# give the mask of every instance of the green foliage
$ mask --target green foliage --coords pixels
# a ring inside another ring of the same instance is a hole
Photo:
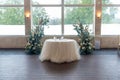
[[[94,12],[92,7],[83,7],[85,8],[81,7],[77,7],[69,8],[70,7],[66,8],[65,20],[65,24],[72,24],[78,21],[76,20],[79,19],[83,19],[81,21],[82,23],[86,23],[90,24],[93,23],[93,19],[92,21],[93,17],[93,12]],[[90,13],[90,14],[89,15],[89,13]]]
[[[24,23],[24,12],[23,8],[18,8],[20,7],[14,8],[16,7],[8,8],[10,7],[6,8],[1,8],[0,11],[0,20],[1,18],[0,24],[11,25],[23,25]]]
[[[108,0],[102,0],[102,4],[109,4],[111,2]]]
[[[28,42],[25,48],[26,52],[30,54],[39,54],[42,47],[41,41],[40,41],[44,34],[43,35],[43,31],[42,27],[37,26],[36,28],[32,30],[28,39]]]
[[[93,13],[94,11],[92,7],[69,7],[65,8],[65,13],[66,11],[65,18],[65,24],[75,24],[73,23],[77,22],[78,19],[82,19],[81,22],[84,23],[90,24],[93,23]],[[68,4],[93,4],[93,1],[95,0],[66,0],[65,3]]]
[[[65,12],[65,24],[73,24],[78,20],[76,19],[81,19],[81,22],[85,24],[87,24],[85,23],[89,24],[93,23],[94,18],[93,14],[94,16],[94,8],[92,7],[66,7],[65,10],[66,14]],[[104,7],[102,10],[103,14],[102,12],[102,16],[103,20],[102,18],[102,23],[110,23],[114,21],[116,20],[114,20],[115,16],[114,16],[117,12],[118,11],[116,7],[111,7],[110,10],[108,8],[110,7]],[[94,0],[65,0],[65,4],[94,4]],[[106,4],[110,3],[110,0],[102,0],[103,5],[104,4]],[[108,9],[109,11],[111,13],[108,13]]]
[[[114,23],[117,22],[115,18],[115,15],[118,11],[119,10],[115,7],[106,7],[102,8],[103,13],[102,16],[103,20],[102,18],[102,23]],[[114,21],[115,21],[116,22],[114,22]]]
[[[76,30],[77,34],[78,33],[79,40],[80,39],[79,43],[80,47],[80,53],[83,54],[91,54],[93,52],[94,48],[93,43],[92,45],[93,38],[94,37],[90,36],[90,32],[89,32],[87,24],[86,26],[82,26],[84,25],[81,23],[76,24],[72,25],[76,28],[73,29]]]
[[[82,19],[81,22],[85,24],[85,23],[89,24],[93,23],[94,8],[92,7],[65,7],[65,24],[71,24],[75,23],[77,18],[81,18]],[[18,7],[1,7],[0,10],[0,24],[11,25],[24,25],[25,21],[24,23],[24,8]],[[117,13],[118,9],[117,11],[116,7],[111,7],[110,12],[111,13],[107,13],[108,11],[108,7],[104,7],[102,10],[103,13],[102,14],[103,19],[102,22],[105,23],[112,23],[110,22],[115,21],[114,18],[116,16],[113,16]],[[39,17],[40,13],[41,13],[45,15],[47,15],[47,14],[44,8],[42,7],[33,7],[32,10],[32,17],[33,25],[37,25],[38,24],[38,20],[40,16]],[[94,0],[65,0],[65,4],[93,4],[94,2]],[[8,0],[6,1],[2,0],[0,4],[7,4],[20,5],[25,3],[21,0]],[[54,19],[50,21],[50,24],[60,24],[61,22],[61,20],[59,19]],[[102,0],[103,5],[104,4],[106,4],[110,3],[110,0]],[[39,4],[37,1],[36,4]]]
[[[0,10],[0,24],[1,24],[5,25],[3,24],[8,25],[24,25],[25,21],[24,23],[24,8],[16,7],[1,7]],[[13,0],[15,1],[11,0],[6,0],[8,1],[4,0],[6,1],[2,1],[1,4],[7,4],[18,5],[23,4],[23,1],[19,0]]]
[[[48,23],[49,22],[45,20],[49,20],[48,17],[49,17],[46,12],[45,8],[37,7],[33,8],[33,12],[32,10],[33,14],[33,24],[36,25],[38,24],[38,21],[40,18],[45,18],[43,20],[45,21],[41,24],[43,25]],[[45,17],[43,17],[43,16],[44,16]]]
[[[94,0],[65,0],[65,4],[93,4]]]
[[[39,19],[38,24],[38,25],[31,30],[30,35],[28,38],[28,40],[27,44],[25,48],[25,51],[30,54],[40,54],[41,48],[42,48],[42,44],[41,39],[43,38],[44,34],[44,25],[47,25],[48,21],[49,23],[49,18],[47,16],[43,16]]]

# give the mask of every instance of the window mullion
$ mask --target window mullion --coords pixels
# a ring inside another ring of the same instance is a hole
[[[24,5],[0,5],[0,7],[24,7]]]
[[[61,16],[62,21],[61,19],[62,27],[62,35],[64,35],[64,0],[62,0],[62,9],[61,14],[62,18]]]

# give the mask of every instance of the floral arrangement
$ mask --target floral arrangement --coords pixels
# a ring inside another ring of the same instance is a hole
[[[44,25],[45,25],[49,22],[49,18],[47,17],[41,17],[38,22],[38,25],[33,28],[32,29],[29,36],[27,40],[27,44],[25,48],[25,51],[30,54],[40,54],[41,49],[42,47],[42,43],[41,39],[43,38],[44,34]]]
[[[80,23],[72,25],[76,28],[73,29],[76,30],[77,34],[78,32],[79,41],[78,42],[80,46],[80,53],[83,54],[91,54],[93,52],[94,48],[93,43],[92,45],[93,38],[90,34],[90,31],[88,29],[88,25],[84,26],[83,25],[82,23]]]

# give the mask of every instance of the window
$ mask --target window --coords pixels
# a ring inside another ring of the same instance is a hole
[[[37,21],[36,22],[37,18],[37,15],[41,12],[44,10],[47,16],[48,15],[50,19],[49,25],[48,23],[49,27],[45,27],[45,35],[63,35],[61,34],[68,35],[77,35],[76,31],[74,29],[73,24],[77,23],[78,19],[79,18],[82,23],[89,25],[90,29],[92,29],[93,32],[93,21],[94,5],[94,0],[80,0],[82,1],[78,0],[38,0],[40,1],[36,0],[32,0],[33,4],[33,8],[32,9],[33,13],[32,17],[33,15],[33,26],[35,26]],[[42,11],[40,11],[41,9]]]
[[[24,18],[24,8],[23,4],[24,0],[0,0],[0,6],[1,4],[0,9],[0,35],[25,35],[25,26],[24,23],[25,25]]]
[[[61,24],[61,6],[58,5],[61,4],[61,0],[40,0],[42,1],[38,0],[40,1],[33,0],[32,14],[33,18],[33,26],[35,26],[39,23],[36,22],[38,22],[38,18],[42,16],[48,16],[49,18],[49,22],[47,27],[46,25],[44,31],[45,35],[61,35],[61,27],[62,29]]]
[[[76,24],[80,19],[80,22],[89,26],[89,30],[92,30],[93,32],[93,14],[94,10],[93,12],[93,7],[65,7],[65,12],[64,16],[65,14],[64,23],[64,34],[67,35],[77,35],[76,31],[74,29],[73,24]]]
[[[109,2],[105,2],[103,3],[107,5],[103,5],[102,8],[102,20],[101,31],[101,35],[116,35],[120,34],[120,16],[119,18],[120,12],[120,1],[118,0],[110,0]],[[109,3],[113,5],[111,5],[107,4]]]
[[[24,0],[0,0],[0,5],[23,5],[24,4]]]
[[[32,0],[34,5],[46,5],[47,4],[52,5],[56,5],[61,4],[61,0]]]
[[[65,4],[94,4],[94,0],[64,0]]]
[[[120,0],[102,0],[102,4],[120,4]]]
[[[93,18],[94,8],[93,10],[94,5],[92,4],[94,4],[94,0],[64,0],[65,5],[63,6],[65,6],[64,9],[64,34],[67,35],[77,35],[76,31],[74,29],[73,24],[77,23],[79,21],[84,24],[88,25],[90,30],[92,30],[92,33],[94,31],[93,28]]]

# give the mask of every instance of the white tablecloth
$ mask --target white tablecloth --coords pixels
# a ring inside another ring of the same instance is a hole
[[[46,40],[45,40],[41,53],[39,57],[40,60],[42,61],[46,60],[50,60],[50,61],[58,63],[69,62],[73,61],[78,60],[80,59],[79,48],[79,46],[75,40],[71,39],[60,39],[62,40],[56,39],[48,39]]]

